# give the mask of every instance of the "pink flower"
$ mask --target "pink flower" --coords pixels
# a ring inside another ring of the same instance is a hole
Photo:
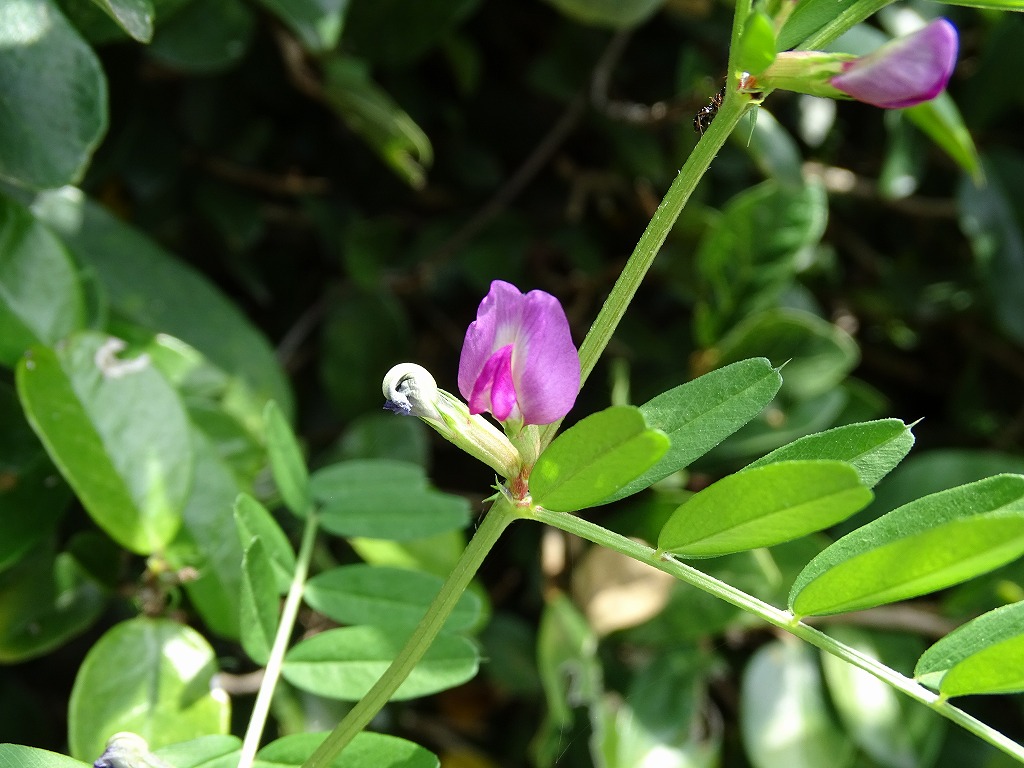
[[[479,307],[476,320],[468,327],[460,360],[458,380],[459,390],[468,403],[471,415],[490,411],[498,421],[521,422],[525,424],[549,424],[565,416],[574,404],[580,385],[580,363],[565,313],[557,299],[546,292],[535,290],[524,295],[512,284],[495,280]]]
[[[932,99],[945,89],[955,66],[958,49],[958,34],[952,23],[945,19],[937,19],[915,33],[893,40],[871,53],[843,64],[841,73],[831,78],[829,84],[855,99],[878,107],[893,109],[909,107]]]

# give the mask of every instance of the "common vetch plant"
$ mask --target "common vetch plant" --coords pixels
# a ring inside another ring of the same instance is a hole
[[[417,362],[398,362],[383,378],[384,405],[397,426],[420,420],[495,475],[483,510],[433,485],[417,462],[356,454],[310,467],[291,422],[293,404],[272,352],[233,307],[190,271],[170,269],[162,250],[73,189],[103,129],[102,86],[70,81],[65,96],[77,94],[65,153],[0,153],[0,354],[14,372],[14,389],[3,394],[26,418],[11,428],[12,443],[40,444],[45,451],[0,479],[34,503],[35,528],[5,510],[0,617],[6,616],[0,660],[18,662],[45,655],[96,624],[114,588],[111,562],[146,559],[134,616],[121,611],[84,655],[69,697],[68,756],[26,745],[0,744],[0,765],[34,768],[438,767],[438,757],[414,740],[389,734],[388,704],[437,694],[472,680],[486,657],[477,638],[490,609],[473,578],[510,525],[541,525],[595,545],[587,554],[697,589],[671,592],[685,620],[614,625],[650,657],[621,699],[605,689],[593,629],[569,599],[554,588],[546,596],[536,644],[548,713],[532,745],[531,764],[556,765],[579,706],[588,710],[590,760],[608,768],[719,764],[725,738],[715,718],[700,712],[707,660],[694,640],[727,628],[735,608],[780,634],[751,653],[741,685],[741,738],[752,765],[931,765],[942,734],[936,714],[1021,763],[1024,746],[959,706],[958,696],[1024,692],[1024,595],[1003,584],[1004,603],[941,635],[927,649],[874,647],[877,636],[827,620],[971,583],[1024,555],[1024,474],[1004,470],[901,500],[866,522],[853,521],[915,444],[911,425],[829,400],[841,378],[822,377],[805,351],[816,344],[841,357],[852,342],[818,317],[783,302],[798,258],[821,238],[820,188],[797,184],[764,185],[732,201],[694,257],[700,268],[694,326],[706,349],[698,374],[635,406],[620,388],[609,406],[582,413],[588,383],[675,223],[728,138],[775,125],[767,110],[779,90],[906,111],[973,179],[982,177],[973,145],[946,89],[960,46],[954,23],[940,17],[869,51],[844,51],[842,37],[886,4],[873,0],[736,1],[723,94],[699,115],[699,137],[577,349],[569,316],[554,294],[494,278],[465,334],[457,369],[429,371]],[[267,1],[290,77],[336,112],[408,185],[422,186],[431,146],[357,61],[337,53],[344,3],[318,11]],[[0,8],[0,72],[17,74],[24,97],[39,50],[88,62],[74,72],[95,84],[91,50],[54,3],[34,0]],[[153,36],[153,4],[97,2],[105,23],[142,42]],[[189,312],[139,287],[170,274],[218,325],[195,330]],[[634,24],[653,8],[582,3],[565,12],[616,25]],[[250,711],[232,716],[225,666],[257,668]],[[65,552],[48,544],[72,495],[88,516]],[[766,227],[785,229],[787,264],[757,271]],[[371,390],[380,371],[346,369],[345,384]],[[182,49],[185,26],[154,44],[166,58]],[[46,134],[39,104],[26,97],[21,119]],[[184,603],[201,619],[218,644],[181,619]],[[786,440],[770,429],[796,414],[805,419]],[[711,460],[715,474],[687,476],[697,462]],[[453,61],[466,53],[449,40]]]

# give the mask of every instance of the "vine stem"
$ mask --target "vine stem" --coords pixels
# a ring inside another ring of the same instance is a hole
[[[243,742],[238,768],[251,768],[258,749],[269,713],[274,691],[281,674],[284,659],[301,604],[318,527],[318,518],[311,509],[307,514],[299,551],[296,560],[296,566],[283,607],[278,627]]]
[[[735,88],[727,88],[725,99],[713,120],[683,165],[651,219],[586,336],[579,350],[581,366],[581,388],[589,377],[684,207],[717,154],[742,117],[753,103],[749,95],[738,92]],[[750,8],[750,0],[737,0],[730,50],[732,56]],[[561,424],[560,420],[540,430],[541,451],[551,442]],[[730,60],[729,81],[733,72],[733,64]]]
[[[649,565],[715,596],[863,670],[950,720],[1019,761],[1024,763],[1024,747],[955,706],[946,699],[878,661],[800,621],[790,612],[771,605],[652,548],[573,515],[552,512],[539,507],[531,507],[527,517],[575,535]]]
[[[350,741],[366,727],[396,691],[428,649],[485,558],[507,526],[521,515],[517,509],[504,495],[500,495],[485,517],[455,565],[435,599],[401,651],[383,675],[328,736],[301,768],[326,768]]]

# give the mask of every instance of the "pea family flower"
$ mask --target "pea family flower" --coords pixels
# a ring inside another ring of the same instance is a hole
[[[832,85],[855,99],[881,108],[896,109],[909,107],[932,99],[945,89],[955,66],[958,50],[958,37],[956,29],[948,20],[941,17],[912,34],[893,40],[867,55],[844,63],[842,72],[829,80]]]
[[[852,98],[881,108],[896,109],[906,108],[931,100],[944,90],[955,67],[958,50],[957,30],[949,20],[940,17],[912,34],[892,40],[865,56],[813,51],[789,51],[780,53],[766,70],[755,77],[746,75],[739,88],[746,92],[779,89],[831,98]]]
[[[544,291],[534,290],[524,295],[515,286],[497,279],[479,306],[476,319],[467,330],[459,365],[458,384],[472,414],[490,412],[498,421],[538,425],[551,423],[565,416],[574,404],[580,385],[580,363],[565,313],[557,299]]]

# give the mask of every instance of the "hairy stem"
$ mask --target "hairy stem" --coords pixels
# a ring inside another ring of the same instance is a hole
[[[658,569],[709,593],[865,671],[950,720],[1019,761],[1024,762],[1024,747],[950,703],[925,687],[874,659],[797,620],[790,611],[782,610],[666,555],[659,555],[656,550],[575,516],[534,507],[530,510],[529,517],[613,550]]]
[[[489,552],[505,529],[517,516],[517,509],[504,496],[500,496],[488,512],[425,615],[401,651],[383,675],[346,716],[304,764],[302,768],[326,768],[350,741],[366,727],[377,713],[382,709],[426,652]]]
[[[580,347],[581,375],[581,387],[589,376],[608,343],[686,203],[709,167],[712,161],[751,103],[750,97],[730,89],[714,120],[697,144],[673,182],[641,237]],[[541,448],[546,447],[555,436],[561,421],[543,427],[541,434]]]

